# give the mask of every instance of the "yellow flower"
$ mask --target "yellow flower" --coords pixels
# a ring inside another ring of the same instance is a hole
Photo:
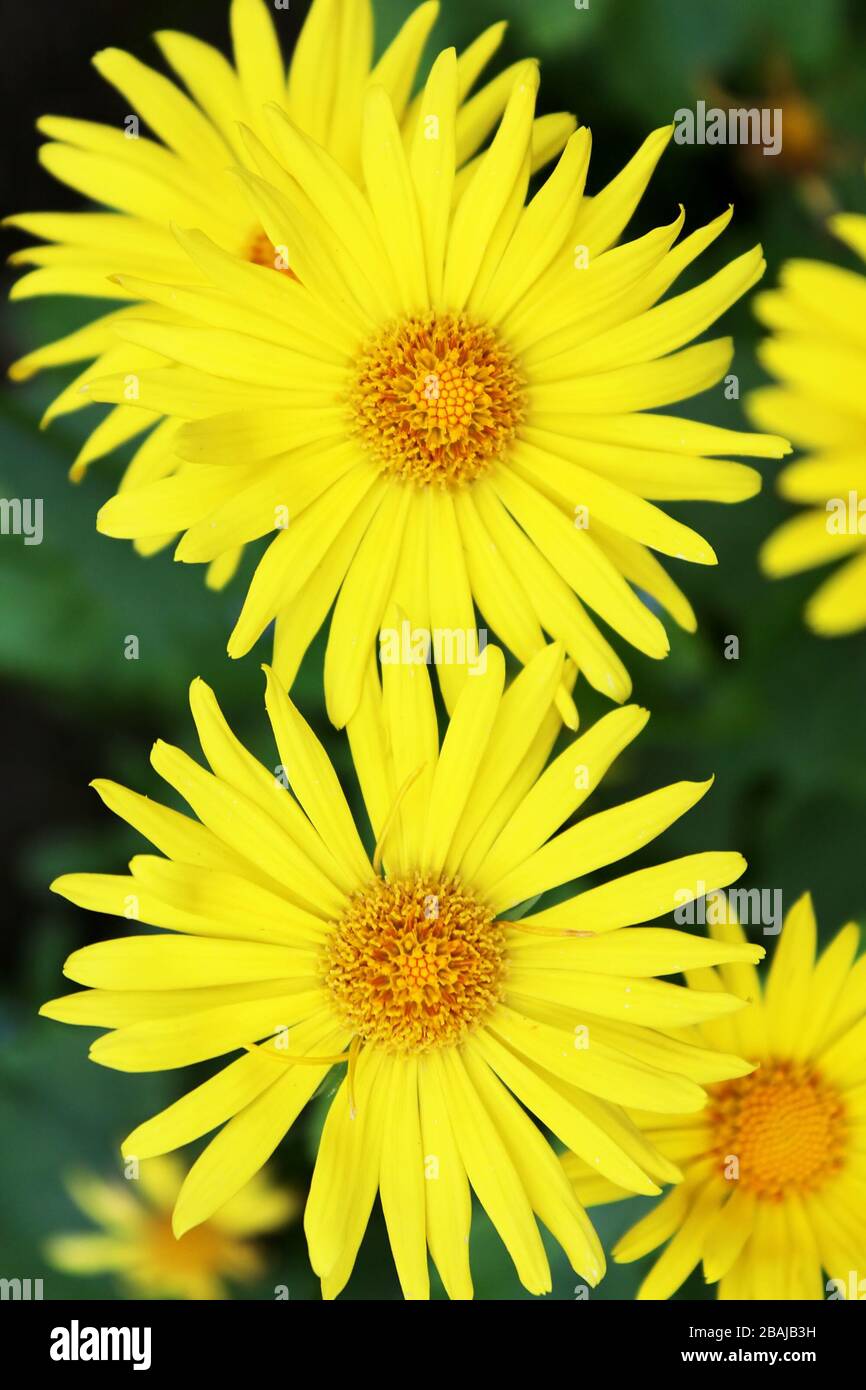
[[[773,333],[759,348],[760,361],[780,383],[751,393],[747,403],[751,418],[764,428],[782,428],[805,455],[782,471],[777,485],[783,498],[808,505],[810,509],[783,523],[764,544],[760,556],[764,572],[775,579],[841,560],[845,562],[815,591],[805,608],[805,621],[818,635],[835,636],[866,628],[866,407],[862,388],[866,362],[866,278],[862,273],[815,261],[793,260],[783,266],[780,289],[757,296],[756,311]],[[840,213],[829,220],[831,230],[866,260],[866,216]]]
[[[438,14],[438,2],[419,4],[374,66],[373,61],[373,12],[370,0],[314,0],[286,72],[271,8],[264,0],[232,0],[230,11],[234,67],[216,49],[188,35],[168,30],[154,35],[162,56],[189,92],[120,49],[102,50],[93,60],[98,72],[128,100],[130,115],[115,126],[53,116],[42,118],[38,128],[50,139],[38,156],[48,172],[87,198],[114,211],[17,214],[6,222],[51,243],[15,252],[11,263],[36,267],[14,286],[13,299],[58,294],[119,301],[126,306],[96,318],[78,332],[29,354],[13,366],[11,376],[22,381],[43,368],[97,359],[51,405],[43,423],[88,404],[79,387],[93,373],[118,372],[127,377],[165,361],[160,353],[117,338],[116,329],[128,320],[136,294],[108,277],[119,273],[168,281],[202,281],[170,232],[172,222],[201,229],[226,251],[276,269],[285,267],[230,170],[237,162],[254,167],[249,142],[273,148],[263,105],[276,102],[355,179],[361,178],[360,129],[364,93],[373,82],[388,92],[402,130],[410,137],[420,112],[411,97],[426,41]],[[491,25],[457,59],[458,163],[468,167],[500,115],[515,77],[526,65],[516,63],[472,95],[478,79],[500,45],[506,25]],[[92,433],[74,462],[71,477],[79,481],[90,462],[137,436],[160,419],[160,412],[137,411],[123,402]],[[170,468],[172,425],[156,428],[127,469],[123,486],[132,487],[162,476]],[[532,133],[532,164],[535,169],[558,153],[576,124],[570,115],[559,113],[538,119]],[[228,582],[240,556],[225,552],[207,576],[213,588]],[[151,553],[172,541],[171,534],[139,543],[142,553]],[[147,138],[134,123],[140,121],[157,139]]]
[[[257,145],[258,172],[238,175],[272,244],[288,248],[299,285],[223,253],[200,231],[176,233],[207,290],[121,277],[130,292],[156,306],[119,326],[120,336],[173,362],[169,368],[143,369],[134,382],[140,408],[172,417],[174,459],[153,482],[121,492],[99,512],[101,532],[146,542],[170,529],[185,531],[176,559],[212,563],[251,540],[271,536],[229,643],[229,654],[241,657],[276,618],[274,668],[289,687],[307,646],[335,603],[324,666],[328,715],[341,728],[357,706],[366,664],[385,615],[394,604],[412,629],[462,635],[475,630],[475,609],[522,663],[542,647],[545,633],[560,641],[591,684],[620,703],[630,694],[629,674],[588,613],[587,608],[643,653],[659,659],[669,651],[665,627],[634,589],[642,590],[689,630],[696,626],[691,607],[651,552],[705,564],[716,563],[708,543],[653,503],[686,498],[735,502],[758,491],[757,471],[713,456],[731,453],[780,456],[788,447],[778,438],[729,431],[654,411],[716,384],[732,362],[729,338],[685,346],[759,279],[765,263],[757,246],[697,287],[658,304],[677,277],[728,225],[731,209],[675,246],[685,215],[623,246],[616,245],[670,137],[671,127],[652,133],[627,167],[591,200],[582,198],[591,148],[588,130],[574,132],[552,174],[526,207],[538,70],[528,64],[517,78],[494,140],[469,174],[454,175],[461,156],[457,61],[449,49],[434,62],[411,141],[401,131],[391,97],[380,85],[367,91],[360,135],[364,192],[276,106],[266,112],[278,159]],[[91,399],[123,403],[129,380],[117,374],[87,384]],[[437,666],[449,710],[468,676],[466,662]],[[562,695],[562,715],[574,725],[575,709]]]
[[[184,1170],[174,1158],[158,1157],[142,1165],[135,1181],[107,1181],[82,1172],[69,1178],[69,1194],[80,1209],[102,1232],[53,1236],[45,1248],[49,1263],[62,1272],[84,1275],[111,1273],[120,1277],[131,1297],[168,1297],[198,1300],[231,1297],[225,1281],[249,1282],[261,1276],[265,1267],[261,1255],[249,1238],[274,1230],[296,1216],[300,1206],[292,1193],[272,1187],[261,1172],[204,1223],[178,1240],[172,1232],[171,1211],[183,1182]]]
[[[749,1064],[672,1038],[670,1030],[742,1007],[732,995],[684,989],[651,977],[715,962],[755,962],[762,948],[701,940],[677,931],[641,927],[705,884],[722,887],[740,875],[745,863],[737,853],[701,853],[626,875],[513,921],[507,912],[645,846],[701,798],[710,783],[678,783],[580,820],[557,835],[647,719],[635,706],[609,713],[543,769],[560,725],[551,701],[563,675],[561,652],[550,646],[528,664],[505,693],[503,653],[488,647],[484,669],[467,681],[440,746],[427,666],[388,664],[382,689],[372,661],[348,738],[377,848],[371,861],[325,751],[270,672],[265,699],[280,759],[274,776],[235,740],[206,684],[193,682],[190,703],[210,773],[178,749],[156,743],[152,766],[194,810],[196,821],[108,781],[94,784],[105,802],[163,851],[133,858],[129,875],[75,874],[58,879],[53,889],[81,906],[168,929],[85,947],[66,961],[65,974],[88,988],[42,1007],[52,1019],[111,1029],[91,1045],[95,1062],[131,1073],[181,1067],[241,1051],[240,1056],[127,1138],[122,1151],[145,1160],[220,1129],[189,1171],[174,1211],[178,1236],[207,1220],[258,1171],[333,1067],[347,1061],[325,1121],[305,1217],[311,1261],[329,1298],[344,1288],[378,1190],[401,1284],[408,1298],[428,1296],[428,1247],[450,1297],[469,1297],[470,1186],[497,1228],[526,1288],[539,1295],[551,1287],[536,1215],[593,1284],[603,1273],[603,1252],[555,1157],[527,1110],[607,1176],[637,1192],[654,1194],[679,1171],[639,1134],[620,1107],[638,1102],[663,1114],[697,1111],[705,1103],[704,1083],[742,1076]]]
[[[699,1115],[658,1117],[630,1111],[644,1136],[684,1170],[684,1180],[625,1235],[614,1249],[614,1259],[631,1262],[669,1242],[641,1286],[638,1298],[668,1299],[702,1260],[706,1281],[717,1284],[720,1299],[818,1300],[827,1297],[862,1297],[866,1252],[866,1152],[862,1143],[866,1116],[866,958],[853,965],[860,939],[856,924],[848,924],[816,960],[816,925],[810,896],[804,894],[786,918],[763,994],[754,968],[743,962],[721,964],[719,971],[686,972],[690,984],[705,991],[727,989],[755,1001],[735,1017],[710,1021],[682,1035],[706,1046],[735,1050],[759,1065],[750,1075],[709,1087],[710,1105]],[[563,1161],[580,1197],[590,1205],[627,1196],[626,1191],[590,1174],[586,1164],[573,1154]],[[741,927],[725,923],[709,928],[717,941],[743,942]]]

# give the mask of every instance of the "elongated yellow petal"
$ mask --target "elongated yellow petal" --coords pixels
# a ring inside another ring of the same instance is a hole
[[[537,617],[522,586],[520,578],[491,541],[481,519],[475,496],[478,489],[478,484],[469,495],[468,491],[456,493],[454,505],[464,549],[468,575],[474,597],[483,616],[504,642],[524,665],[543,648],[544,641]]]
[[[440,662],[437,671],[445,702],[450,714],[470,674],[468,660],[461,660],[458,644],[462,636],[464,655],[469,656],[467,645],[475,628],[475,614],[465,554],[452,498],[446,489],[428,488],[427,495],[428,546],[430,625],[435,632],[452,635],[455,646],[453,658]]]
[[[159,138],[185,160],[197,166],[204,162],[212,165],[222,173],[231,155],[227,146],[201,111],[172,82],[120,49],[106,49],[97,53],[92,60],[99,74],[120,90]]]
[[[673,1189],[659,1202],[619,1240],[614,1248],[614,1259],[618,1262],[627,1263],[643,1257],[670,1239],[681,1226],[690,1208],[692,1196],[687,1186],[684,1184]]]
[[[245,655],[267,625],[305,582],[357,509],[362,508],[369,519],[382,500],[385,485],[376,478],[375,471],[365,464],[360,464],[335,483],[319,498],[303,511],[271,545],[260,562],[250,586],[243,608],[228,643],[229,656],[236,657]]]
[[[141,1022],[106,1034],[92,1044],[90,1055],[92,1060],[117,1070],[136,1072],[171,1069],[210,1059],[293,1026],[321,1011],[329,996],[309,979],[307,988],[291,994],[279,993],[279,985],[275,983],[273,997],[228,1004],[175,1018]]]
[[[650,1146],[637,1129],[627,1121],[623,1112],[596,1100],[520,1055],[486,1028],[478,1033],[472,1044],[487,1060],[504,1082],[560,1140],[582,1156],[594,1171],[602,1174],[628,1192],[656,1195],[660,1189],[649,1175]]]
[[[414,9],[374,68],[370,78],[371,85],[377,85],[383,88],[389,97],[398,121],[402,118],[413,87],[418,64],[427,38],[439,12],[439,0],[426,0]]]
[[[325,1066],[317,1067],[286,1067],[286,1074],[227,1123],[196,1161],[186,1178],[174,1211],[173,1230],[178,1239],[188,1230],[209,1218],[251,1179],[269,1158],[329,1069]]]
[[[266,706],[284,769],[296,796],[336,860],[350,866],[353,873],[361,883],[371,877],[371,867],[338,779],[323,747],[284,691],[278,686],[270,669],[266,668],[267,683]]]
[[[522,1283],[531,1293],[544,1293],[550,1289],[550,1273],[544,1250],[525,1189],[496,1129],[467,1072],[465,1064],[456,1050],[445,1049],[429,1054],[429,1061],[439,1072],[445,1092],[458,1146],[471,1184],[513,1259]]]
[[[163,30],[154,34],[153,38],[168,63],[182,80],[197,104],[221,133],[228,147],[239,157],[242,149],[236,129],[239,122],[249,117],[240,83],[234,68],[218,49],[189,35],[175,31]]]
[[[712,784],[712,780],[702,783],[679,783],[594,815],[561,833],[521,864],[507,873],[488,889],[487,897],[496,910],[524,901],[535,894],[584,875],[606,864],[612,863],[648,843],[688,810],[703,796]]]
[[[591,685],[618,701],[626,700],[631,690],[630,678],[622,662],[591,620],[569,586],[538,547],[515,522],[491,486],[483,480],[476,485],[473,495],[478,513],[504,560],[521,578],[523,590],[539,622],[566,650]],[[557,692],[557,704],[568,727],[577,728],[577,714],[561,687]]]
[[[760,551],[761,569],[772,578],[786,577],[834,560],[844,559],[862,549],[864,538],[855,530],[840,531],[833,524],[829,512],[822,507],[804,512],[783,522],[765,542]]]
[[[456,1141],[443,1087],[442,1072],[422,1056],[418,1063],[418,1080],[425,1179],[427,1240],[432,1257],[449,1297],[453,1299],[471,1299],[473,1294],[469,1257],[469,1243],[472,1209],[469,1183]]]
[[[339,729],[344,726],[357,707],[370,646],[379,627],[400,554],[407,514],[414,501],[411,489],[388,488],[382,483],[381,502],[351,562],[334,611],[325,658],[324,675],[326,702],[330,719]]]
[[[717,1185],[707,1184],[694,1198],[687,1217],[639,1289],[637,1296],[640,1300],[668,1298],[673,1294],[700,1261],[707,1232],[715,1219],[724,1195]]]
[[[537,778],[546,762],[561,727],[561,721],[557,708],[550,708],[532,728],[532,736],[511,745],[506,765],[511,773],[503,782],[497,777],[498,788],[496,796],[477,828],[468,847],[461,853],[460,868],[461,874],[472,877],[504,824]],[[575,672],[567,663],[563,671],[563,680],[568,690],[572,689]]]
[[[424,311],[429,303],[423,238],[416,195],[392,106],[383,88],[372,87],[365,101],[362,146],[364,175],[368,194],[380,234],[396,277],[403,311],[410,314]]]
[[[322,1133],[304,1216],[304,1222],[312,1268],[329,1284],[327,1296],[335,1297],[349,1277],[378,1190],[382,1139],[387,1098],[388,1057],[377,1049],[365,1049],[360,1053],[354,1079],[354,1106],[350,1097],[349,1083],[344,1078],[329,1108]]]
[[[507,823],[474,879],[479,890],[484,892],[543,845],[590,795],[619,754],[644,728],[649,717],[648,712],[632,705],[624,710],[610,713],[574,742],[546,769]]]
[[[418,1057],[388,1058],[388,1099],[383,1136],[380,1175],[380,1196],[391,1246],[404,1296],[408,1299],[429,1299],[429,1279],[427,1265],[426,1228],[425,1160],[422,1148],[418,1090]]]
[[[866,556],[861,554],[848,562],[836,573],[823,583],[809,601],[805,611],[805,619],[810,628],[820,635],[828,636],[843,635],[860,629],[866,620],[866,600],[864,596],[864,580],[866,576]]]
[[[593,934],[610,932],[659,917],[737,879],[745,871],[746,861],[738,853],[706,853],[684,857],[626,875],[576,896],[568,902],[526,919],[532,923]],[[669,935],[664,932],[642,932],[585,945],[587,959],[616,960],[619,951],[635,952],[635,972],[644,973],[638,963],[650,960],[639,949],[639,941],[645,941],[648,947],[668,943]],[[695,938],[679,932],[670,935],[670,944],[674,936],[683,952],[702,948]],[[702,943],[716,961],[723,958],[710,943]],[[653,968],[646,973],[671,973],[665,968]],[[687,968],[683,965],[672,967],[676,970]]]
[[[456,163],[455,127],[458,68],[454,49],[447,49],[438,56],[432,67],[422,97],[410,158],[410,168],[420,219],[430,303],[435,309],[442,306],[442,285]]]
[[[603,1250],[594,1229],[576,1198],[550,1146],[522,1108],[515,1102],[479,1054],[472,1048],[465,1050],[464,1063],[469,1077],[479,1096],[502,1136],[505,1148],[517,1172],[532,1207],[542,1222],[564,1248],[575,1271],[595,1286],[603,1276],[605,1265]]]
[[[589,531],[575,525],[573,520],[510,469],[500,468],[492,481],[500,498],[542,552],[582,599],[640,650],[654,658],[667,654],[668,642],[661,623],[629,588],[620,574],[599,549]]]
[[[456,310],[462,309],[468,299],[490,238],[514,184],[520,174],[530,139],[531,125],[539,80],[537,67],[528,65],[515,84],[499,129],[489,150],[482,159],[472,181],[461,198],[455,213],[446,261],[443,291],[446,306]]]
[[[236,845],[242,855],[280,884],[287,897],[315,909],[338,912],[346,897],[267,811],[239,791],[206,772],[179,750],[158,742],[154,748],[151,760],[156,771],[179,790],[205,825],[221,838]],[[274,780],[274,797],[287,794],[279,782]]]
[[[439,756],[438,728],[431,683],[426,664],[399,660],[386,662],[383,666],[382,692],[383,696],[382,713],[396,788],[402,792],[396,811],[401,829],[405,871],[410,871],[419,864],[430,797]]]
[[[289,121],[280,107],[268,107],[267,114],[278,152],[285,167],[314,201],[317,210],[340,241],[344,258],[351,262],[353,283],[360,276],[365,284],[365,294],[378,299],[383,317],[396,312],[399,307],[396,278],[387,253],[390,248],[390,235],[383,237],[377,229],[373,193],[368,187],[368,201],[336,162]]]
[[[554,495],[572,515],[581,514],[581,523],[590,529],[597,520],[662,553],[695,563],[714,564],[717,559],[710,545],[694,531],[671,518],[648,502],[600,476],[594,471],[538,448],[526,441],[521,441],[514,451],[513,466],[531,485]]]
[[[286,947],[230,940],[210,941],[199,938],[140,936],[94,944],[74,952],[64,962],[64,974],[78,983],[104,989],[164,989],[202,987],[271,979],[286,979],[297,971],[308,978],[316,963],[314,952],[307,952],[305,958]]]
[[[230,15],[235,62],[240,82],[250,108],[256,110],[267,101],[281,101],[285,94],[285,69],[271,11],[263,0],[232,0]]]
[[[122,1271],[135,1264],[139,1253],[134,1242],[114,1237],[88,1233],[80,1235],[58,1235],[50,1238],[46,1246],[46,1257],[50,1265],[59,1271],[75,1275],[83,1275]]]
[[[136,1127],[123,1142],[122,1151],[124,1156],[144,1159],[176,1149],[212,1131],[238,1113],[284,1075],[276,1061],[259,1050],[240,1057],[161,1112]]]
[[[493,324],[501,322],[530,286],[541,276],[569,233],[582,193],[589,161],[590,139],[588,130],[582,129],[571,137],[556,168],[524,212],[485,294],[482,308]]]
[[[604,1099],[627,1105],[643,1105],[666,1113],[690,1112],[702,1108],[705,1099],[703,1091],[691,1081],[647,1064],[635,1061],[626,1054],[593,1036],[593,1030],[589,1030],[589,1046],[583,1046],[583,1036],[577,1029],[571,1034],[529,1018],[501,1004],[490,1018],[489,1029],[538,1065],[564,1080]]]
[[[501,699],[505,676],[504,658],[498,648],[491,648],[486,653],[487,659],[484,668],[475,672],[465,685],[449,723],[433,776],[420,855],[420,867],[438,873],[444,866],[479,768],[484,758]]]
[[[584,205],[576,221],[574,232],[575,240],[587,246],[593,256],[600,254],[617,239],[633,213],[673,132],[672,125],[659,128],[647,137],[633,158],[609,184]]]
[[[546,969],[528,962],[526,968],[513,967],[509,970],[507,997],[518,1003],[523,998],[543,1000],[570,1006],[576,1010],[587,1009],[600,1015],[659,1029],[675,1029],[701,1023],[735,1011],[742,1006],[740,1001],[728,994],[703,992],[653,980],[641,980],[630,975],[593,975],[559,967]]]
[[[561,670],[562,656],[559,647],[552,645],[545,648],[524,667],[502,696],[489,737],[486,756],[479,767],[454,833],[446,862],[448,871],[456,871],[472,838],[496,804],[525,755],[543,720],[550,711]]]
[[[752,1232],[755,1213],[756,1199],[752,1193],[737,1187],[707,1232],[703,1255],[704,1275],[709,1284],[725,1276],[735,1264]]]
[[[829,1040],[839,1022],[844,1026],[845,1020],[837,1011],[837,1004],[845,988],[860,945],[860,929],[855,923],[848,923],[823,951],[816,964],[813,977],[814,985],[808,1018],[795,1045],[795,1056],[808,1057]]]
[[[357,5],[341,6],[332,0],[315,0],[309,10],[293,51],[288,76],[286,107],[293,120],[302,125],[319,145],[326,146],[335,106],[345,99],[345,94],[337,89],[338,67],[340,49],[339,36],[335,44],[335,26],[340,24],[340,9],[359,10]],[[357,59],[369,65],[372,35],[368,30]],[[279,101],[279,96],[275,94],[272,100]]]
[[[166,856],[186,863],[215,868],[226,868],[234,866],[228,863],[224,848],[206,828],[194,820],[109,780],[97,779],[90,784],[108,808],[138,831]],[[228,859],[233,858],[229,850]]]

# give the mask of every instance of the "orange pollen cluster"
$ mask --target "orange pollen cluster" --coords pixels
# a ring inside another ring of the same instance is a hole
[[[256,1274],[259,1264],[259,1258],[253,1247],[244,1245],[209,1222],[204,1222],[188,1232],[179,1240],[173,1235],[170,1213],[152,1216],[145,1230],[143,1252],[147,1263],[169,1275],[207,1275],[219,1272],[243,1274]]]
[[[246,259],[254,264],[264,266],[287,276],[297,282],[298,278],[287,262],[283,252],[276,249],[264,232],[259,230],[252,235],[246,255]]]
[[[706,1119],[713,1133],[712,1153],[726,1179],[735,1178],[758,1198],[779,1202],[788,1192],[808,1193],[815,1191],[840,1168],[844,1157],[845,1117],[841,1098],[806,1064],[770,1061],[754,1073],[714,1088]]]
[[[477,901],[455,881],[418,876],[394,881],[377,880],[373,886],[355,896],[331,935],[326,948],[325,979],[339,1012],[363,1042],[375,1044],[391,1052],[410,1053],[457,1044],[494,1006],[502,994],[505,931],[489,909]]]
[[[465,315],[427,313],[407,318],[381,332],[362,353],[350,403],[358,433],[387,473],[423,485],[455,486],[482,476],[504,453],[514,437],[524,413],[523,384],[512,357],[489,328],[472,323]]]

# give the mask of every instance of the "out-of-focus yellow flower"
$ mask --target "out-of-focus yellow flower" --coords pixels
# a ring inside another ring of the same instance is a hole
[[[781,429],[804,455],[781,471],[777,487],[784,498],[807,505],[808,510],[783,523],[764,544],[761,553],[762,569],[775,579],[838,561],[844,562],[818,587],[805,608],[805,621],[818,635],[840,636],[866,627],[866,286],[866,274],[818,261],[792,260],[782,268],[779,288],[756,296],[754,309],[773,333],[759,348],[760,361],[779,383],[751,393],[746,404],[751,418],[762,428]],[[830,229],[866,261],[866,215],[836,214],[829,221]]]
[[[101,1228],[100,1233],[60,1234],[48,1240],[46,1257],[55,1268],[72,1275],[117,1274],[131,1297],[183,1298],[197,1300],[230,1298],[230,1283],[255,1281],[265,1271],[264,1259],[252,1239],[287,1223],[299,1214],[301,1202],[294,1193],[273,1187],[262,1172],[201,1225],[177,1240],[172,1230],[171,1213],[187,1171],[173,1157],[157,1156],[141,1164],[136,1178],[107,1180],[81,1172],[68,1179],[69,1194],[82,1212]]]

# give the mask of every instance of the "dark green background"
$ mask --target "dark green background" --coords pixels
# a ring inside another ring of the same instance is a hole
[[[80,912],[47,893],[52,876],[69,870],[119,871],[142,842],[106,812],[86,784],[105,775],[152,794],[163,794],[146,758],[157,735],[195,750],[184,692],[197,673],[212,682],[236,730],[269,766],[277,761],[266,737],[259,660],[267,658],[267,639],[242,663],[230,663],[223,648],[243,593],[242,577],[220,596],[208,593],[197,571],[174,565],[169,553],[142,562],[127,545],[96,535],[93,516],[118,477],[117,457],[94,467],[83,486],[70,487],[65,475],[93,412],[38,430],[39,415],[71,373],[50,373],[23,387],[4,386],[0,406],[0,496],[44,498],[45,538],[39,548],[0,536],[4,884],[0,1026],[0,1276],[45,1277],[47,1297],[113,1297],[111,1281],[67,1279],[45,1268],[40,1243],[56,1230],[85,1228],[60,1187],[63,1172],[83,1164],[108,1173],[122,1135],[201,1077],[186,1072],[134,1078],[87,1062],[88,1032],[35,1018],[39,1002],[65,990],[59,967],[71,948],[116,932],[116,924]],[[741,849],[750,861],[744,885],[782,889],[787,904],[811,887],[825,938],[846,919],[866,920],[866,635],[828,642],[809,635],[799,617],[816,575],[769,585],[756,570],[758,544],[790,509],[774,497],[775,463],[769,463],[763,495],[738,507],[681,506],[676,513],[706,534],[719,552],[719,569],[670,565],[697,608],[701,630],[693,638],[672,630],[672,656],[662,664],[628,653],[637,699],[655,712],[645,735],[620,761],[593,805],[603,806],[676,779],[718,775],[712,794],[640,862],[706,849]],[[445,0],[434,44],[465,43],[487,23],[504,16],[512,22],[501,61],[535,53],[542,61],[541,111],[571,109],[594,133],[590,193],[619,168],[650,130],[721,87],[747,105],[773,105],[774,74],[784,65],[828,132],[816,166],[804,170],[791,158],[746,160],[736,148],[671,146],[634,221],[635,233],[669,220],[683,201],[689,229],[736,203],[734,225],[700,262],[700,278],[761,239],[772,284],[786,256],[814,255],[854,264],[822,228],[820,201],[865,212],[866,10],[839,0],[591,0],[586,12],[566,0]],[[43,112],[120,121],[126,110],[87,64],[93,50],[115,43],[159,64],[147,35],[160,27],[183,28],[227,46],[223,5],[170,0],[132,6],[51,2],[1,7],[10,108],[4,113],[3,212],[75,207],[75,198],[36,168],[34,118]],[[88,319],[94,305],[38,299],[3,309],[3,350],[7,361]],[[477,1296],[488,1299],[524,1297],[497,1237],[479,1214],[472,1243]],[[292,1299],[318,1297],[299,1227],[271,1240],[272,1276],[251,1294],[269,1298],[275,1283],[289,1284]],[[399,1297],[378,1212],[345,1297]],[[280,1175],[303,1188],[308,1179],[326,1097],[321,1097],[282,1145],[275,1163]],[[355,794],[343,739],[326,726],[320,693],[321,643],[308,656],[295,692]],[[759,333],[746,302],[725,317],[723,331],[735,333],[741,394],[760,379],[752,352]],[[687,406],[689,415],[742,429],[741,405],[725,400],[720,386]],[[593,1298],[630,1298],[646,1263],[612,1270]],[[646,1205],[637,1200],[595,1214],[607,1246]],[[412,7],[401,0],[377,0],[380,45]],[[577,1279],[551,1245],[555,1299],[573,1299]],[[289,43],[307,6],[299,2],[277,19]],[[582,717],[589,724],[604,704],[579,686]],[[140,638],[140,660],[123,659],[127,634]],[[740,638],[739,661],[723,658],[727,635]],[[695,1276],[680,1296],[705,1295]]]

